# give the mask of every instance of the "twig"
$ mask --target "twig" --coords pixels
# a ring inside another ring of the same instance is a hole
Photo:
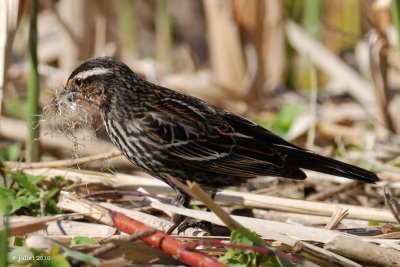
[[[322,201],[328,198],[341,192],[349,190],[357,186],[359,182],[355,181],[349,181],[333,188],[330,188],[328,189],[312,195],[308,197],[307,196],[307,200],[312,201]]]
[[[400,204],[393,196],[390,190],[385,186],[384,189],[384,193],[386,205],[397,221],[399,224],[400,222]]]
[[[273,240],[277,240],[290,246],[292,246],[299,240],[309,240],[319,242],[323,242],[340,234],[333,231],[320,229],[316,228],[290,224],[281,222],[238,216],[233,215],[232,217],[241,224],[251,229],[263,237],[266,237]],[[152,203],[151,206],[160,210],[168,210],[175,213],[201,220],[206,220],[214,224],[221,225],[225,225],[220,218],[218,218],[215,214],[208,212],[183,208],[159,203]]]
[[[132,218],[134,218],[143,223],[151,227],[162,231],[166,231],[168,229],[172,226],[172,222],[170,220],[166,220],[160,217],[161,216],[156,216],[136,210],[129,209],[118,206],[111,203],[103,202],[98,203],[103,207],[112,210],[120,212]],[[192,236],[204,236],[209,234],[199,229],[192,229],[192,228],[185,231],[186,234]]]
[[[46,212],[45,209],[46,205],[46,201],[44,191],[43,189],[40,189],[40,209],[41,217],[42,217],[46,216]]]
[[[92,162],[102,160],[104,160],[120,156],[123,154],[119,151],[115,151],[113,152],[109,152],[91,156],[75,159],[62,160],[46,162],[28,163],[10,162],[6,162],[5,165],[10,168],[15,168],[20,170],[31,169],[49,168],[66,167],[78,166]]]
[[[160,200],[156,198],[148,197],[145,198],[151,203],[155,202],[160,203]],[[137,191],[145,194],[150,194],[149,192],[142,187],[139,187]],[[173,215],[174,214],[167,211],[163,211],[163,213],[165,213],[168,217],[172,218]],[[177,205],[179,204],[177,203],[173,203]],[[164,197],[163,197],[164,199],[166,198]],[[159,196],[161,195],[156,195]],[[178,201],[173,201],[176,202]]]
[[[195,197],[197,199],[201,201],[212,211],[232,230],[237,229],[244,226],[241,225],[241,224],[236,221],[219,206],[213,201],[209,195],[202,190],[200,186],[193,182],[187,181],[189,188]]]
[[[243,227],[229,216],[223,209],[216,205],[209,195],[206,193],[198,186],[194,183],[187,181],[189,188],[178,180],[170,175],[166,174],[168,180],[180,189],[192,197],[201,201],[212,211],[224,222],[226,226],[232,230],[237,229]]]
[[[316,71],[315,67],[311,64],[310,63],[311,86],[311,90],[309,102],[309,108],[311,120],[310,126],[308,130],[306,144],[306,148],[311,149],[313,149],[315,140],[316,125],[317,117],[317,104],[318,88],[318,84]]]
[[[172,177],[168,177],[172,182],[181,189],[188,193],[193,197],[201,201],[223,221],[225,225],[226,225],[232,230],[244,227],[241,223],[238,222],[228,214],[219,206],[215,203],[207,193],[198,185],[194,182],[187,181],[188,188],[181,183],[176,179]],[[278,240],[282,242],[287,244],[292,243],[292,244],[297,242],[293,239],[281,234],[273,231],[266,236],[272,235],[274,240]],[[229,244],[224,247],[229,247],[241,249],[250,249],[254,250],[254,247],[250,248],[246,246],[248,248],[241,247],[237,247],[236,244]],[[286,259],[287,255],[283,253],[279,252],[275,255],[282,259]],[[259,248],[264,249],[263,253],[269,254],[272,252],[266,248]],[[297,262],[297,257],[293,259]],[[249,229],[255,230],[253,227]],[[335,255],[339,258],[340,256]],[[257,251],[260,253],[262,251]]]
[[[100,196],[109,195],[117,195],[121,196],[122,195],[126,195],[142,197],[147,197],[156,199],[168,202],[172,202],[170,201],[172,200],[166,197],[163,197],[148,193],[146,193],[138,191],[118,190],[101,190],[103,191],[99,191],[92,193],[90,193],[84,196],[84,198],[96,197]]]
[[[375,93],[383,121],[388,129],[393,132],[396,130],[395,123],[389,111],[389,107],[392,100],[389,91],[388,77],[389,63],[389,44],[391,25],[387,22],[391,20],[391,1],[374,1],[372,8],[372,16],[374,20],[374,31],[369,35],[368,42],[369,45],[371,73],[375,86]]]
[[[125,237],[122,238],[124,239],[120,239],[129,242],[133,242],[143,238],[146,237],[148,237],[154,234],[157,230],[155,229],[148,231],[138,234]],[[104,253],[109,251],[117,247],[118,246],[114,243],[108,243],[103,246],[92,251],[89,254],[93,256],[97,256]]]
[[[15,1],[0,1],[0,114],[2,109],[3,97],[3,93],[5,85],[7,66],[8,68],[8,59],[11,53],[10,52],[14,38],[15,33],[19,21],[22,16],[18,16],[24,8],[24,1],[13,0]]]
[[[55,221],[61,218],[68,216],[70,216],[70,214],[68,215],[60,215],[48,217],[34,218],[27,222],[23,222],[13,223],[13,224],[9,226],[10,230],[10,236],[19,235],[19,236],[23,235],[40,230],[45,229],[46,229],[47,225],[48,222]],[[4,227],[0,225],[0,232],[4,231]]]
[[[337,228],[337,227],[343,219],[347,216],[348,216],[348,210],[343,210],[342,208],[338,207],[334,210],[334,211],[330,222],[325,226],[325,229],[333,230]]]
[[[71,205],[67,206],[72,210],[86,213],[86,215],[92,218],[108,225],[113,226],[122,231],[129,234],[139,234],[145,232],[151,231],[155,228],[152,228],[119,212],[106,209],[94,203],[76,195],[64,192],[62,201],[64,202],[64,208],[67,201]],[[157,230],[153,235],[140,239],[148,244],[164,251],[182,262],[192,266],[226,266],[219,262],[214,258],[205,255],[197,251],[193,251],[190,247],[178,240],[168,235],[161,231]]]
[[[293,247],[293,253],[297,253],[315,263],[321,266],[329,266],[333,267],[336,266],[357,267],[361,267],[361,265],[349,259],[313,245],[306,243],[307,242],[298,241]]]
[[[331,216],[336,207],[341,207],[348,210],[349,212],[348,218],[354,219],[367,220],[367,221],[374,220],[388,222],[397,222],[389,211],[382,209],[363,207],[352,205],[333,203],[326,203],[276,197],[263,195],[259,195],[243,192],[237,192],[225,190],[218,194],[217,194],[215,199],[218,201],[222,201],[226,203],[232,203],[245,205],[249,207],[265,208],[274,210],[307,214],[327,216]]]
[[[239,228],[243,226],[238,223],[234,220],[220,207],[212,200],[210,196],[206,193],[195,183],[187,181],[188,187],[172,176],[168,175],[168,180],[172,182],[176,186],[192,197],[201,201],[212,211],[232,230]]]
[[[370,236],[370,238],[375,239],[375,238],[378,239],[400,239],[400,232],[390,232],[392,233],[388,233],[372,236]]]

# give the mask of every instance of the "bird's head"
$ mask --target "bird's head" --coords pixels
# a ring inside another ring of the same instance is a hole
[[[128,66],[116,59],[111,57],[100,57],[91,59],[83,63],[73,71],[69,77],[67,82],[59,97],[63,101],[73,102],[78,103],[82,101],[86,102],[98,108],[100,108],[108,101],[110,96],[117,90],[121,90],[121,88],[127,88],[133,82],[128,80],[135,76]]]

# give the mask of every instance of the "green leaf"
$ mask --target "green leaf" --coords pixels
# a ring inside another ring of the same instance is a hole
[[[16,192],[12,189],[0,188],[0,214],[3,215],[10,215],[14,213],[23,207],[29,207],[36,199],[32,197],[29,198],[25,196],[17,196]]]
[[[26,207],[24,208],[29,208],[32,204],[36,202],[36,199],[32,197],[28,197],[22,196],[21,197],[17,197],[17,198],[13,204],[12,214],[13,213],[14,213],[20,209]]]
[[[61,212],[59,208],[57,206],[57,202],[52,199],[47,199],[46,202],[46,207],[45,209],[48,214],[60,214]]]
[[[0,267],[6,267],[7,265],[8,244],[9,228],[9,220],[8,216],[5,216],[4,221],[4,226],[3,231],[0,231]]]
[[[63,246],[62,248],[64,251],[64,255],[68,257],[71,257],[75,259],[83,262],[89,264],[96,265],[100,263],[100,260],[88,254],[85,254],[81,252],[73,250]]]
[[[13,205],[15,202],[16,198],[16,194],[14,190],[4,188],[0,188],[0,214],[3,215],[8,215],[12,214],[11,210],[13,209]]]
[[[33,215],[39,214],[40,208],[40,188],[42,188],[41,182],[45,179],[45,177],[26,174],[5,169],[6,177],[16,180],[18,186],[18,190],[12,189],[4,189],[0,190],[0,214],[11,214],[22,208],[27,208],[29,213]],[[61,212],[57,207],[55,198],[57,197],[62,187],[66,185],[66,182],[58,178],[53,178],[50,183],[46,183],[46,190],[44,191],[45,207],[46,212],[50,214],[57,214]]]
[[[12,236],[14,237],[10,238],[10,245],[17,246],[23,246],[25,242],[25,237],[19,236]]]
[[[302,111],[305,108],[301,105],[297,104],[289,104],[291,105],[284,106],[277,114],[275,118],[272,123],[271,128],[272,128],[274,132],[281,136],[285,136],[289,130],[291,126],[295,120]]]
[[[8,146],[0,152],[0,161],[18,161],[20,154],[21,146],[19,143],[15,143],[13,144]]]
[[[16,192],[10,189],[0,188],[0,214],[3,215],[10,215],[15,211],[16,199]]]
[[[19,188],[27,190],[30,194],[34,194],[38,192],[37,188],[36,187],[25,175],[21,173],[13,172],[12,174],[17,183]]]
[[[246,250],[227,248],[227,252],[224,256],[220,258],[220,261],[229,265],[230,266],[244,267],[245,266],[257,266],[262,265],[276,267],[284,267],[295,266],[291,263],[280,259],[274,254],[277,250],[273,248],[267,247],[262,239],[255,233],[246,228],[240,228],[232,231],[230,239],[230,243],[234,244],[238,244],[250,246],[258,246],[267,249],[271,252],[270,255],[263,255],[251,250]]]
[[[12,171],[8,171],[13,177],[16,181],[20,189],[24,189],[28,191],[30,194],[34,194],[38,193],[38,191],[37,184],[42,181],[45,178],[41,176],[29,175],[24,173]]]
[[[70,244],[73,248],[75,246],[88,245],[97,244],[98,242],[97,240],[89,237],[83,236],[76,236],[78,237],[74,237],[71,241]]]
[[[254,232],[253,232],[246,228],[239,228],[233,231],[232,230],[231,238],[231,242],[233,243],[245,245],[254,245],[265,246],[264,241]]]
[[[21,98],[17,100],[13,99],[14,98],[10,98],[6,100],[8,101],[4,101],[4,109],[5,114],[14,118],[21,119],[26,119],[27,109],[27,99],[25,98]]]

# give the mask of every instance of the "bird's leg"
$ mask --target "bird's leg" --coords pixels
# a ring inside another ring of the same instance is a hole
[[[206,231],[212,235],[215,235],[215,228],[213,224],[208,221],[198,221],[196,222],[184,222],[179,225],[177,229],[178,233],[184,232],[186,229],[191,228],[198,228]],[[217,190],[213,190],[211,193],[211,198],[214,199],[216,194]],[[211,210],[208,208],[205,210],[209,212]],[[226,232],[227,231],[222,232],[225,234]]]
[[[171,221],[172,223],[171,227],[167,230],[166,234],[171,234],[177,227],[181,225],[184,220],[187,217],[179,214],[173,214]],[[182,193],[178,192],[177,194],[176,201],[182,204],[183,207],[188,208],[191,199],[189,195]],[[179,229],[178,232],[179,234]]]

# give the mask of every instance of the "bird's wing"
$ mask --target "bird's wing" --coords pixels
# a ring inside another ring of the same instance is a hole
[[[157,142],[158,146],[169,159],[176,160],[188,165],[218,174],[245,177],[249,178],[264,175],[270,175],[283,176],[298,179],[304,179],[306,175],[297,168],[293,169],[286,165],[284,159],[277,150],[264,143],[260,143],[257,136],[248,135],[245,131],[236,131],[237,126],[244,125],[252,127],[257,125],[236,115],[236,123],[227,121],[220,113],[220,111],[199,102],[187,104],[187,101],[182,101],[175,99],[165,99],[161,102],[152,103],[151,107],[140,120],[149,142]]]
[[[146,134],[149,144],[157,145],[159,149],[171,156],[190,161],[203,161],[219,159],[228,156],[232,151],[235,146],[234,132],[232,128],[220,118],[211,114],[211,110],[207,110],[202,106],[192,104],[188,105],[185,101],[181,101],[176,99],[164,99],[161,101],[149,104],[148,109],[144,112],[140,122],[143,130]]]

